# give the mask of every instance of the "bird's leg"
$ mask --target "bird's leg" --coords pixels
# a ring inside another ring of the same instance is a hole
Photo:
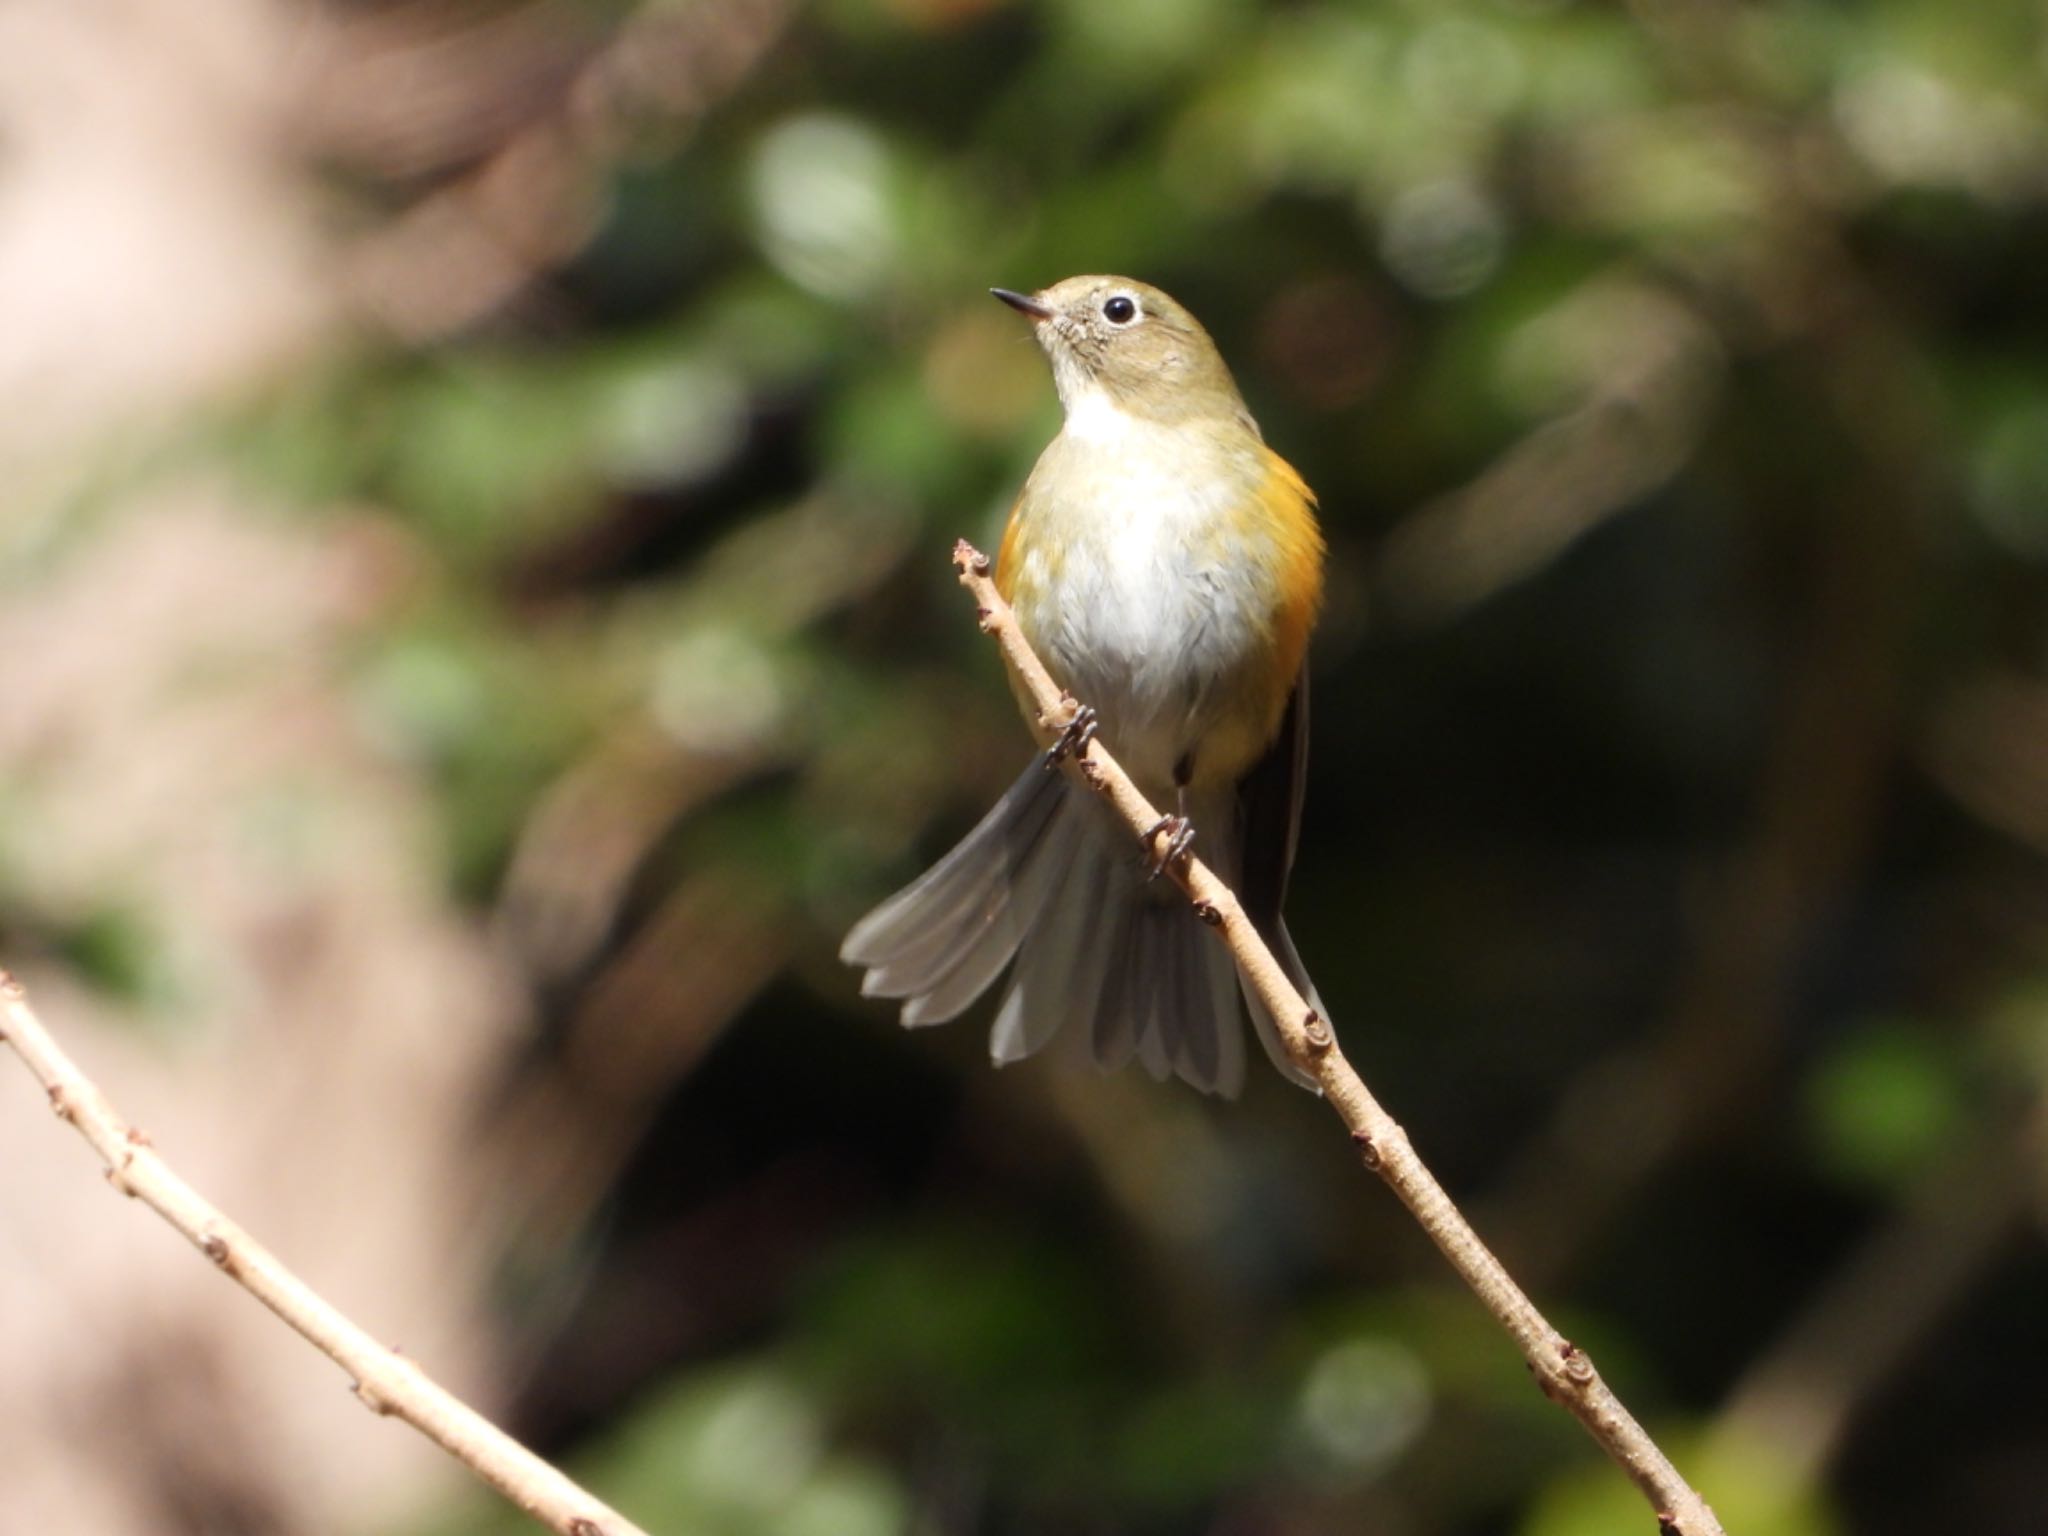
[[[1045,767],[1050,771],[1054,769],[1066,758],[1078,752],[1099,734],[1099,721],[1097,710],[1086,704],[1077,706],[1071,719],[1048,749]]]
[[[1168,835],[1164,847],[1150,855],[1147,881],[1156,881],[1169,867],[1180,863],[1187,858],[1195,841],[1195,830],[1187,813],[1186,760],[1176,766],[1176,813],[1162,817],[1147,830],[1145,836],[1148,847],[1162,832]]]

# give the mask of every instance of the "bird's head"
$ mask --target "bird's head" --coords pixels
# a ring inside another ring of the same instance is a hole
[[[1036,338],[1048,356],[1063,408],[1069,413],[1099,401],[1131,416],[1167,423],[1213,419],[1249,419],[1231,375],[1206,330],[1180,303],[1151,285],[1119,276],[1086,275],[1067,278],[1029,296],[997,287],[990,292],[1032,320]]]

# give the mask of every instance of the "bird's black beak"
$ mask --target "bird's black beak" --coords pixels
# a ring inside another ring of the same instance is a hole
[[[997,287],[989,290],[994,297],[1036,321],[1043,321],[1051,318],[1054,311],[1034,297]]]

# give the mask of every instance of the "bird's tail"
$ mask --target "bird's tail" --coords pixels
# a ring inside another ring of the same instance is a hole
[[[1228,950],[1205,931],[1185,899],[1167,883],[1147,883],[1143,858],[1103,806],[1069,784],[1042,753],[963,841],[914,883],[881,904],[849,932],[840,957],[866,969],[862,994],[903,1000],[902,1022],[911,1027],[947,1022],[967,1008],[1014,958],[1015,969],[993,1025],[990,1053],[1000,1066],[1041,1050],[1065,1023],[1082,1032],[1098,1065],[1111,1070],[1135,1058],[1158,1080],[1175,1074],[1202,1091],[1234,1096],[1244,1080],[1244,1045],[1237,999],[1242,991],[1262,1043],[1284,1077],[1312,1090],[1317,1086],[1290,1059],[1268,1013],[1240,982]],[[1265,936],[1312,1006],[1321,1008],[1282,925]],[[1229,847],[1229,806],[1223,803],[1206,822],[1197,807],[1197,829]]]

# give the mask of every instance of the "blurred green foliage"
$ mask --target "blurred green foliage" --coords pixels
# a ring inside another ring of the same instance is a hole
[[[1511,1262],[1561,1232],[1535,1273],[1653,1423],[1701,1425],[1691,1461],[1735,1530],[1778,1533],[2025,1527],[2012,1504],[1900,1488],[1967,1459],[1963,1434],[2038,1445],[2042,1421],[1907,1434],[1911,1408],[1870,1409],[1864,1459],[1799,1461],[1713,1415],[1906,1188],[2040,1084],[1963,1069],[1987,988],[2037,966],[2029,940],[1955,940],[1969,903],[2040,875],[2011,845],[2039,791],[1978,762],[1997,726],[1958,744],[1957,701],[1987,677],[2039,677],[2048,429],[2043,286],[2048,110],[2040,13],[2021,3],[1610,7],[1517,0],[1440,6],[1169,0],[1117,5],[838,2],[814,10],[683,140],[606,168],[595,239],[551,285],[548,325],[356,361],[335,386],[251,426],[274,468],[398,508],[432,557],[414,610],[364,662],[365,708],[443,779],[459,878],[488,900],[534,795],[626,710],[651,717],[680,750],[747,757],[743,783],[649,851],[645,886],[732,858],[786,887],[802,994],[770,993],[668,1110],[712,1128],[650,1137],[651,1168],[757,1112],[877,1178],[835,1239],[779,1273],[771,1329],[678,1361],[585,1464],[655,1526],[680,1530],[1646,1530],[1641,1503],[1527,1387],[1512,1354],[1353,1182],[1319,1171],[1293,1224],[1257,1219],[1262,1190],[1340,1157],[1308,1104],[1260,1091],[1241,1112],[1286,1135],[1194,1236],[1151,1233],[1081,1193],[1069,1148],[1049,1172],[1013,1168],[926,1107],[908,1164],[878,1151],[856,1108],[808,1134],[763,1075],[760,1009],[782,1012],[791,1042],[851,1030],[841,1086],[857,1107],[929,1041],[891,1042],[827,959],[843,922],[957,829],[1025,749],[944,567],[953,534],[985,538],[1056,416],[1038,357],[981,288],[1127,269],[1167,285],[1210,321],[1268,432],[1321,490],[1337,562],[1318,670],[1317,756],[1296,928],[1360,1058],[1462,1191],[1487,1199]],[[1172,1322],[1128,1247],[1211,1273]],[[951,1090],[1021,1136],[1012,1079]],[[1572,1151],[1574,1113],[1620,1122]],[[973,1042],[946,1039],[943,1059],[973,1081]],[[1173,1200],[1171,1165],[1149,1172],[1141,1200]]]
[[[1898,1024],[1871,1023],[1847,1038],[1834,1056],[1819,1065],[1809,1081],[1811,1119],[1822,1159],[1846,1178],[1882,1184],[1901,1182],[1957,1138],[1964,1101],[1964,1087],[1954,1064],[1943,1056],[1940,1039]]]
[[[637,1155],[589,1218],[588,1273],[549,1250],[570,1302],[506,1321],[528,1362],[520,1425],[655,1531],[811,1536],[898,1532],[1648,1532],[1649,1516],[1361,1175],[1321,1107],[1262,1080],[1242,1106],[1193,1105],[1148,1084],[1064,1086],[1058,1062],[989,1078],[973,1026],[903,1038],[831,959],[845,923],[964,828],[1028,750],[946,563],[955,535],[986,542],[1057,415],[1039,355],[982,289],[1114,269],[1159,281],[1209,322],[1269,437],[1319,488],[1334,555],[1295,930],[1355,1058],[1500,1247],[1745,1536],[2035,1531],[2048,1498],[2036,1182],[1968,1282],[1869,1345],[1897,1358],[1875,1383],[1819,1360],[1794,1418],[1741,1419],[1744,1387],[1929,1177],[1980,1154],[2035,1181],[2045,1060],[2008,1000],[2041,985],[2048,763],[2048,35],[2023,0],[1759,0],[1751,5],[1195,0],[825,0],[701,110],[634,125],[580,167],[598,211],[586,241],[503,310],[437,335],[363,334],[205,440],[241,475],[313,520],[381,519],[397,595],[363,635],[349,683],[372,738],[437,787],[448,877],[483,916],[516,915],[542,806],[580,772],[630,807],[644,786],[603,776],[622,741],[652,756],[666,785],[589,947],[533,985],[547,1052],[576,1037],[586,999],[693,879],[741,869],[775,980],[744,989],[688,1072],[649,1074]],[[80,967],[121,990],[155,985],[127,912],[55,923]],[[569,8],[564,51],[607,47],[672,6]],[[340,167],[335,195],[373,209],[422,188]],[[521,1529],[480,1500],[433,1531]],[[577,1347],[593,1330],[632,1336],[601,1371]],[[695,0],[738,27],[779,7]]]

